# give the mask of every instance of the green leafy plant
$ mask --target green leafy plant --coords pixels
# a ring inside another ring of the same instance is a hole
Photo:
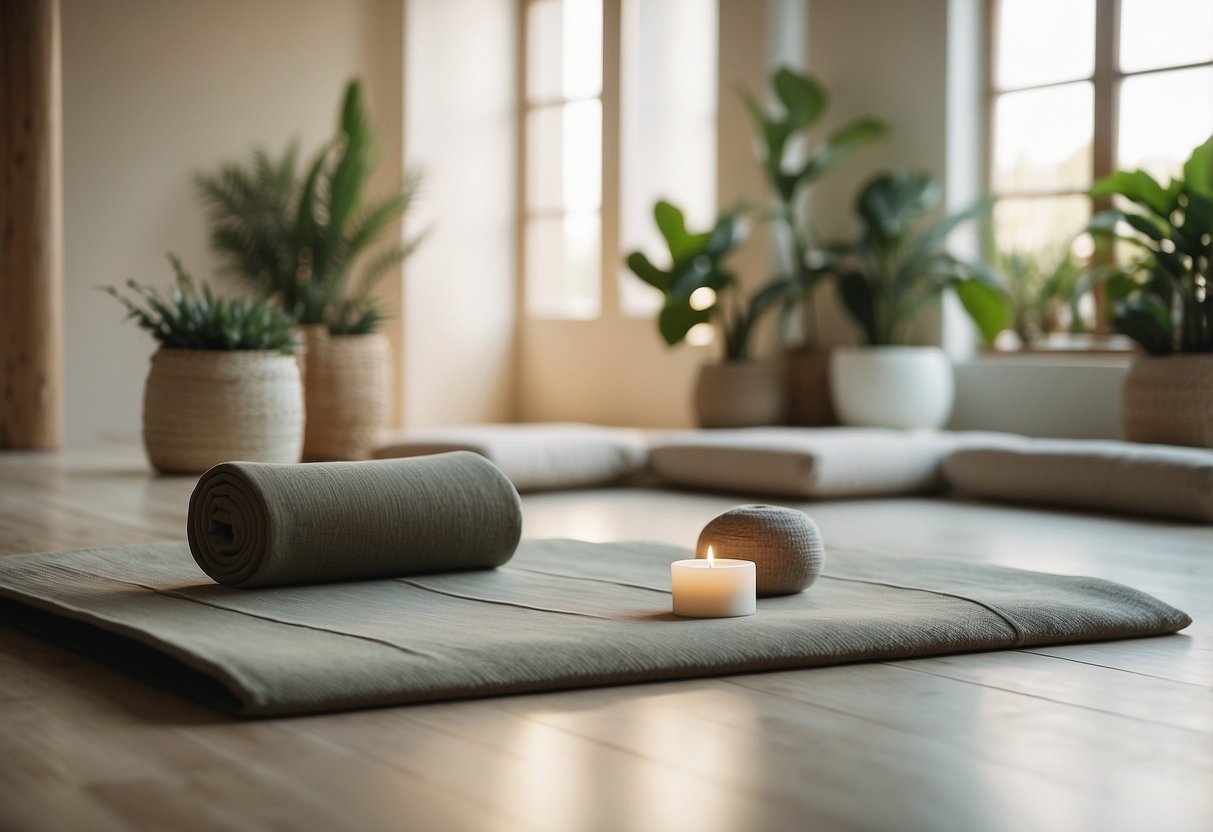
[[[373,129],[365,109],[361,84],[356,80],[347,85],[340,113],[337,136],[323,147],[304,171],[298,170],[298,143],[291,143],[277,160],[261,149],[255,149],[247,163],[223,165],[215,174],[198,176],[195,183],[209,211],[211,246],[221,255],[226,269],[262,296],[272,298],[304,324],[327,324],[333,334],[355,334],[373,331],[384,317],[374,290],[379,281],[414,250],[421,239],[381,242],[387,229],[405,214],[417,195],[420,179],[412,174],[398,193],[364,205],[365,187],[379,161]]]
[[[770,79],[774,108],[764,109],[748,92],[740,91],[755,127],[757,152],[773,196],[773,218],[781,229],[788,271],[783,299],[784,330],[795,309],[803,309],[802,322],[807,328],[813,324],[812,303],[814,290],[826,272],[813,256],[814,237],[802,216],[807,191],[849,154],[884,137],[889,130],[883,122],[869,117],[858,118],[840,127],[817,143],[811,138],[828,106],[828,94],[817,79],[784,66],[773,73]]]
[[[642,252],[631,253],[626,264],[642,280],[662,292],[663,306],[657,324],[668,345],[680,343],[694,326],[711,322],[721,331],[726,361],[746,359],[754,326],[767,311],[782,303],[785,321],[796,307],[810,305],[814,288],[826,271],[812,261],[812,240],[799,215],[807,189],[837,165],[849,153],[884,136],[888,129],[876,119],[862,118],[845,125],[815,145],[808,140],[826,110],[828,95],[815,78],[785,67],[773,72],[770,81],[776,105],[768,112],[745,90],[739,91],[756,129],[756,149],[774,197],[772,217],[784,230],[790,271],[743,299],[735,276],[724,268],[723,259],[746,239],[746,230],[741,209],[722,215],[711,230],[699,233],[687,232],[682,211],[667,201],[656,204],[654,217],[670,251],[670,266],[666,269],[656,268]],[[802,317],[811,322],[811,311]]]
[[[1121,196],[1130,203],[1129,209],[1111,208],[1095,216],[1087,229],[1098,238],[1118,238],[1137,248],[1143,257],[1129,268],[1113,271],[1104,282],[1112,309],[1113,328],[1136,341],[1148,353],[1161,356],[1177,352],[1213,352],[1213,186],[1213,137],[1195,149],[1184,165],[1182,178],[1173,179],[1165,188],[1144,171],[1118,171],[1096,182],[1091,192],[1094,197]],[[1130,230],[1122,234],[1122,224]]]
[[[903,171],[878,174],[861,189],[854,206],[863,230],[856,241],[829,248],[825,269],[834,275],[842,302],[870,345],[902,344],[908,336],[907,328],[924,306],[952,287],[985,339],[990,342],[1007,324],[1010,312],[1006,296],[982,265],[962,261],[946,251],[946,239],[957,226],[984,213],[984,203],[943,218],[916,233],[914,226],[940,202],[940,188],[930,175]]]
[[[747,238],[747,228],[741,208],[720,216],[712,229],[704,232],[687,231],[683,212],[671,203],[661,200],[654,208],[655,221],[669,249],[670,265],[664,269],[655,266],[643,252],[635,251],[625,259],[629,269],[642,280],[660,291],[663,296],[663,306],[658,317],[658,329],[669,346],[680,344],[695,325],[714,323],[722,333],[725,360],[743,360],[748,357],[750,337],[756,322],[784,293],[783,283],[775,282],[746,299],[740,299],[736,276],[726,269],[723,260]]]
[[[1033,343],[1043,335],[1062,330],[1062,311],[1069,309],[1069,332],[1082,332],[1084,323],[1076,305],[1084,293],[1088,271],[1072,255],[1067,247],[1055,253],[1010,250],[996,253],[994,265],[1001,283],[1005,289],[1011,315],[1010,326],[1025,346]]]
[[[132,296],[124,295],[116,287],[98,287],[121,302],[127,310],[129,319],[133,319],[166,348],[202,350],[259,350],[292,353],[298,348],[294,335],[294,318],[265,299],[232,299],[215,296],[208,285],[198,287],[175,255],[169,254],[169,259],[176,276],[175,284],[166,295],[155,289],[129,279],[126,284]]]

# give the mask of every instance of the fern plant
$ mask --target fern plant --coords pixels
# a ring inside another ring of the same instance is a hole
[[[168,254],[169,259],[176,276],[175,285],[166,295],[155,289],[132,280],[126,282],[130,295],[124,295],[116,287],[98,287],[119,301],[128,311],[127,319],[133,319],[166,348],[201,350],[255,350],[293,353],[297,347],[294,332],[294,317],[278,308],[268,299],[232,299],[215,296],[208,284],[198,288],[176,255]]]
[[[212,247],[220,254],[226,269],[263,297],[273,298],[302,324],[326,324],[333,334],[358,334],[373,331],[385,317],[373,290],[381,279],[415,249],[421,239],[381,242],[386,230],[406,213],[418,193],[419,177],[411,174],[398,194],[364,205],[365,188],[378,162],[373,127],[365,110],[361,83],[355,79],[346,88],[335,139],[323,146],[305,170],[298,170],[298,143],[290,143],[278,159],[257,148],[245,164],[225,164],[217,173],[197,177],[196,186],[208,209]]]

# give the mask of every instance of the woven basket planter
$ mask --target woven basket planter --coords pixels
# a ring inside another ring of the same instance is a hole
[[[788,351],[784,356],[786,371],[789,424],[794,426],[815,427],[838,425],[838,420],[834,410],[829,378],[830,350],[823,348],[807,348]]]
[[[304,444],[304,458],[310,460],[355,460],[368,458],[378,443],[390,417],[391,389],[389,347],[383,334],[330,336],[322,329],[308,328],[306,332],[306,375],[305,392],[307,417]]]
[[[732,428],[784,424],[787,416],[787,405],[783,366],[778,361],[760,360],[742,360],[702,365],[696,381],[694,395],[695,412],[699,426],[706,428]]]
[[[301,380],[295,358],[278,352],[160,349],[153,355],[143,400],[143,439],[149,462],[162,473],[200,473],[219,463],[236,460],[286,463],[299,462],[303,437],[303,400]]]
[[[1167,356],[1140,356],[1135,360],[1122,389],[1122,423],[1124,436],[1131,441],[1213,448],[1213,354],[1180,354]]]

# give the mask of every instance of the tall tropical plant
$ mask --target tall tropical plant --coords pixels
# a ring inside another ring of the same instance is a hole
[[[780,229],[785,261],[784,330],[794,310],[802,309],[802,323],[807,329],[813,325],[812,301],[815,288],[826,272],[814,258],[815,239],[804,217],[805,197],[810,188],[849,154],[884,137],[889,130],[884,123],[872,117],[861,117],[847,123],[819,141],[814,141],[814,134],[828,106],[829,97],[821,83],[812,76],[783,66],[771,75],[770,84],[774,105],[765,109],[746,91],[740,91],[755,128],[755,147],[773,197],[772,217]]]
[[[826,269],[834,275],[842,302],[870,345],[904,344],[909,326],[925,305],[939,297],[947,288],[953,288],[985,339],[990,342],[1005,326],[1009,317],[1005,295],[982,265],[961,260],[946,251],[946,242],[953,229],[985,212],[985,203],[940,219],[919,231],[914,227],[940,202],[940,188],[929,174],[902,171],[878,174],[861,189],[854,207],[863,228],[856,241],[830,247]]]
[[[1156,356],[1180,352],[1213,352],[1213,137],[1195,149],[1183,167],[1182,178],[1173,178],[1165,188],[1145,171],[1118,171],[1094,183],[1091,193],[1095,197],[1120,196],[1129,202],[1129,208],[1111,207],[1094,217],[1088,230],[1098,238],[1115,237],[1135,247],[1141,255],[1136,264],[1112,274],[1105,283],[1108,298],[1113,304],[1112,324],[1116,330],[1138,342],[1145,351]]]
[[[277,159],[256,148],[247,162],[226,164],[213,174],[197,176],[196,186],[208,208],[212,245],[222,258],[226,269],[262,296],[273,298],[305,324],[326,324],[334,334],[353,334],[374,331],[384,316],[374,290],[379,281],[415,249],[420,239],[383,241],[384,233],[405,214],[417,195],[419,177],[410,174],[400,192],[367,204],[365,197],[366,186],[379,161],[373,127],[366,112],[361,82],[355,79],[347,85],[339,116],[337,136],[321,148],[304,170],[298,170],[298,143],[291,143]]]
[[[726,268],[724,261],[746,238],[748,231],[742,209],[736,209],[721,216],[711,230],[693,233],[687,229],[683,212],[668,201],[659,201],[654,208],[654,219],[669,249],[669,268],[659,268],[641,251],[632,252],[626,259],[629,270],[662,293],[663,305],[658,318],[658,330],[669,346],[681,343],[694,326],[715,323],[722,336],[725,361],[745,360],[748,356],[750,339],[755,323],[785,292],[783,283],[777,281],[765,287],[747,299],[738,296],[741,291],[735,275]]]

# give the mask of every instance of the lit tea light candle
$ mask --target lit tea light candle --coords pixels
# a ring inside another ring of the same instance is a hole
[[[674,614],[686,617],[707,618],[747,616],[756,613],[756,575],[754,562],[734,559],[715,558],[709,545],[706,558],[675,561],[671,565]]]

